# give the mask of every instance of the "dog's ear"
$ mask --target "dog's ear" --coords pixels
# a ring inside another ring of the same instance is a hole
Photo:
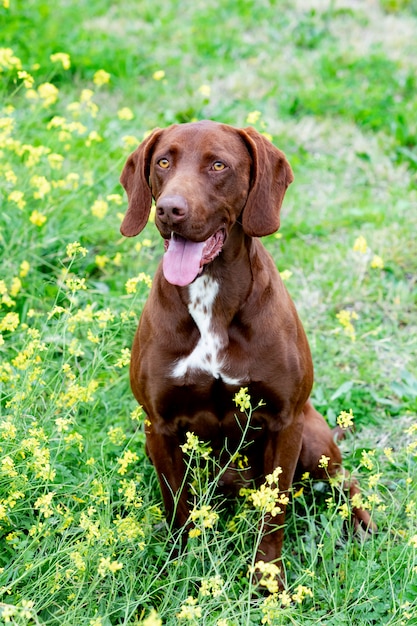
[[[163,131],[160,129],[155,129],[139,146],[128,158],[121,175],[120,181],[127,193],[128,199],[128,209],[121,225],[120,229],[122,234],[128,237],[134,236],[140,233],[145,226],[149,217],[152,201],[152,196],[149,183],[150,163],[154,147],[157,140]]]
[[[280,210],[287,187],[293,180],[293,174],[290,166],[283,152],[278,149],[265,137],[252,128],[250,127],[238,131],[245,142],[252,158],[252,169],[251,186],[242,216],[242,223],[245,233],[254,237],[259,237],[271,234],[277,231],[280,225]]]

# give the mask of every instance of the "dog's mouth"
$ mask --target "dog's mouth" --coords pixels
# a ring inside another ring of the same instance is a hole
[[[222,249],[226,235],[224,229],[220,229],[206,240],[202,242],[195,242],[185,238],[173,232],[170,239],[165,239],[165,253],[163,259],[163,272],[166,280],[172,284],[179,286],[185,286],[190,284],[203,270],[204,266],[211,262],[218,256]]]

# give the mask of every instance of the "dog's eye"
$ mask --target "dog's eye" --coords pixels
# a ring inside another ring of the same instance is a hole
[[[219,161],[217,161],[213,163],[212,168],[215,171],[220,171],[224,170],[226,166],[223,162]]]
[[[170,164],[167,158],[162,158],[158,160],[157,163],[161,168],[166,169],[168,168]]]

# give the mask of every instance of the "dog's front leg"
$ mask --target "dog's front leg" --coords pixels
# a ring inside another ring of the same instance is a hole
[[[278,495],[276,505],[276,511],[272,513],[266,513],[261,523],[262,535],[256,557],[256,562],[262,561],[275,564],[279,569],[279,573],[277,577],[278,586],[281,590],[285,585],[285,574],[283,570],[281,559],[286,508],[290,490],[293,480],[302,443],[303,420],[301,415],[284,428],[278,431],[269,432],[264,452],[264,477],[274,476],[274,480],[270,485],[266,482],[270,489],[278,489]],[[262,576],[259,571],[257,577],[260,581]]]
[[[190,524],[189,516],[188,493],[187,485],[185,483],[185,465],[182,452],[177,438],[167,435],[157,433],[155,428],[152,425],[146,428],[146,444],[147,452],[156,470],[164,503],[167,518],[168,522],[178,529],[188,527]]]

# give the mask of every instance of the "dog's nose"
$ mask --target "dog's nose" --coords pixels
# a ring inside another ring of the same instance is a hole
[[[185,219],[188,213],[188,208],[186,199],[179,195],[167,195],[158,199],[156,205],[156,213],[162,223],[167,224],[177,224]]]

